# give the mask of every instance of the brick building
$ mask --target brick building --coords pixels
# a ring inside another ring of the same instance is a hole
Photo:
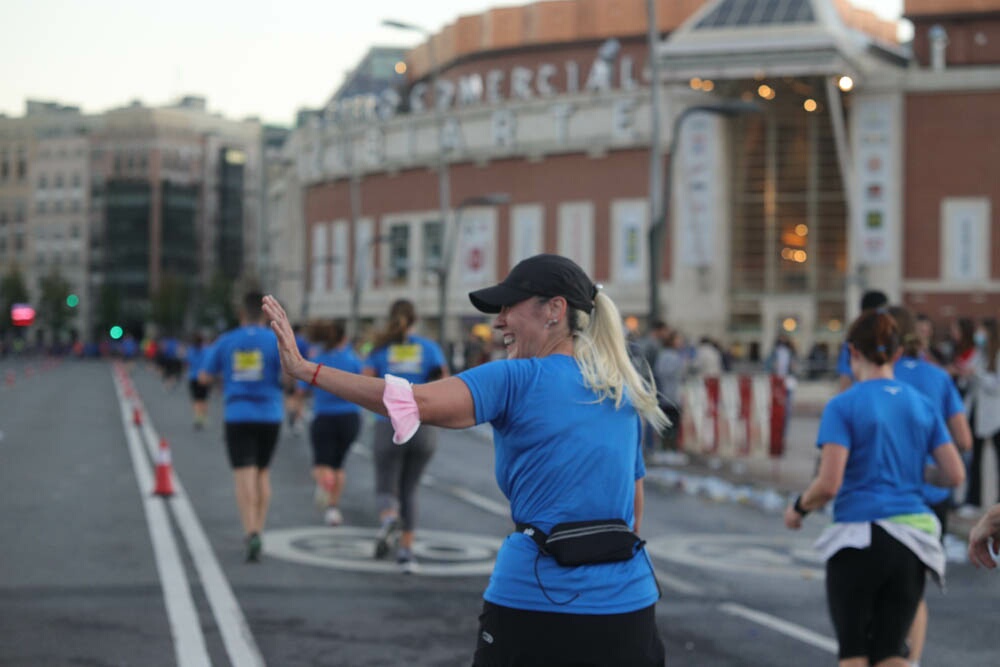
[[[895,42],[896,26],[841,0],[698,0],[657,2],[658,105],[654,105],[644,0],[564,0],[501,8],[458,18],[407,55],[408,87],[381,96],[367,117],[347,117],[334,107],[297,132],[296,176],[304,188],[306,302],[310,315],[379,318],[393,298],[412,297],[431,331],[440,326],[438,280],[449,276],[444,329],[451,341],[481,318],[465,297],[467,290],[500,279],[519,258],[545,250],[570,255],[601,283],[626,315],[647,316],[654,308],[690,335],[711,334],[748,351],[766,351],[780,329],[793,333],[801,348],[841,339],[863,288],[874,285],[942,322],[958,314],[994,315],[1000,307],[1000,263],[993,209],[1000,145],[996,130],[1000,99],[1000,0],[907,0],[904,11],[915,27],[912,46]],[[650,195],[654,159],[660,161],[668,195],[662,248],[649,244],[657,200]],[[657,291],[651,292],[650,267],[658,265]]]

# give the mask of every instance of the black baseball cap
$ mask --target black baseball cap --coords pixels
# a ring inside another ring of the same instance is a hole
[[[590,314],[593,309],[593,300],[597,293],[597,288],[583,270],[573,261],[563,256],[552,254],[540,254],[521,260],[501,283],[469,293],[470,300],[476,309],[485,313],[498,314],[503,307],[516,304],[533,296],[564,297],[570,306]]]

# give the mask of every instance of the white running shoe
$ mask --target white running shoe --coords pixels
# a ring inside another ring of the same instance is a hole
[[[338,508],[334,506],[331,506],[326,509],[324,517],[326,524],[330,526],[340,526],[343,522],[343,518],[342,514]]]
[[[400,569],[403,574],[414,574],[419,572],[419,566],[410,549],[400,548],[397,553],[397,563]]]

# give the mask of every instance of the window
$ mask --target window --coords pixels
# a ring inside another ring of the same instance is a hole
[[[62,173],[58,173],[55,177],[55,183],[54,187],[57,189],[63,188],[64,184],[64,179]]]
[[[47,176],[44,174],[40,174],[38,182],[38,190],[45,190],[47,187]]]
[[[391,225],[389,233],[389,245],[390,251],[388,271],[390,285],[405,285],[408,281],[409,257],[409,225]]]
[[[423,222],[422,235],[424,258],[424,263],[430,272],[441,269],[443,254],[443,229],[440,220]]]

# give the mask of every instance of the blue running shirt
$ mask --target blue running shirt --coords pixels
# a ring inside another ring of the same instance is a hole
[[[357,413],[361,413],[361,407],[353,403],[321,389],[311,387],[308,381],[299,381],[298,387],[307,391],[312,389],[313,397],[313,415],[335,415]],[[357,374],[362,371],[362,362],[355,352],[349,347],[325,351],[315,356],[311,361],[333,368]]]
[[[944,370],[922,359],[902,358],[894,366],[894,375],[899,381],[909,384],[917,389],[929,399],[947,425],[947,421],[957,414],[964,413],[964,405],[953,380]],[[953,489],[938,487],[924,482],[922,489],[925,500],[932,505],[940,503],[951,497]],[[932,457],[928,457],[927,463],[937,465]]]
[[[365,367],[373,370],[376,377],[382,377],[388,373],[405,379],[414,384],[426,383],[432,372],[445,366],[444,355],[436,342],[420,336],[408,335],[403,343],[387,345],[373,350],[364,362]],[[388,421],[387,417],[376,413],[376,420]]]
[[[641,453],[641,425],[637,413],[627,398],[618,410],[610,399],[596,404],[596,394],[586,386],[576,361],[568,355],[552,355],[540,358],[493,361],[458,374],[473,395],[476,423],[490,422],[494,429],[495,473],[498,486],[510,501],[514,523],[529,523],[548,533],[557,522],[618,518],[634,524],[634,484],[646,474]],[[504,541],[484,596],[487,601],[516,609],[566,613],[605,614],[626,613],[654,605],[659,595],[645,552],[628,561],[564,568],[548,557],[538,558],[536,579],[535,564],[539,551],[532,538],[516,532]],[[558,605],[549,600],[539,586],[539,579],[550,597],[560,603],[580,594],[569,604]]]
[[[834,522],[866,522],[904,514],[929,513],[929,509],[921,496],[926,456],[939,446],[951,441],[939,411],[916,389],[900,381],[877,379],[859,382],[829,401],[822,414],[817,440],[817,447],[832,443],[850,449],[842,485],[834,502]]]
[[[284,416],[281,368],[276,336],[270,328],[259,325],[250,325],[237,328],[220,336],[207,351],[201,368],[211,375],[221,375],[223,379],[224,419],[227,423],[246,422],[281,423]]]

